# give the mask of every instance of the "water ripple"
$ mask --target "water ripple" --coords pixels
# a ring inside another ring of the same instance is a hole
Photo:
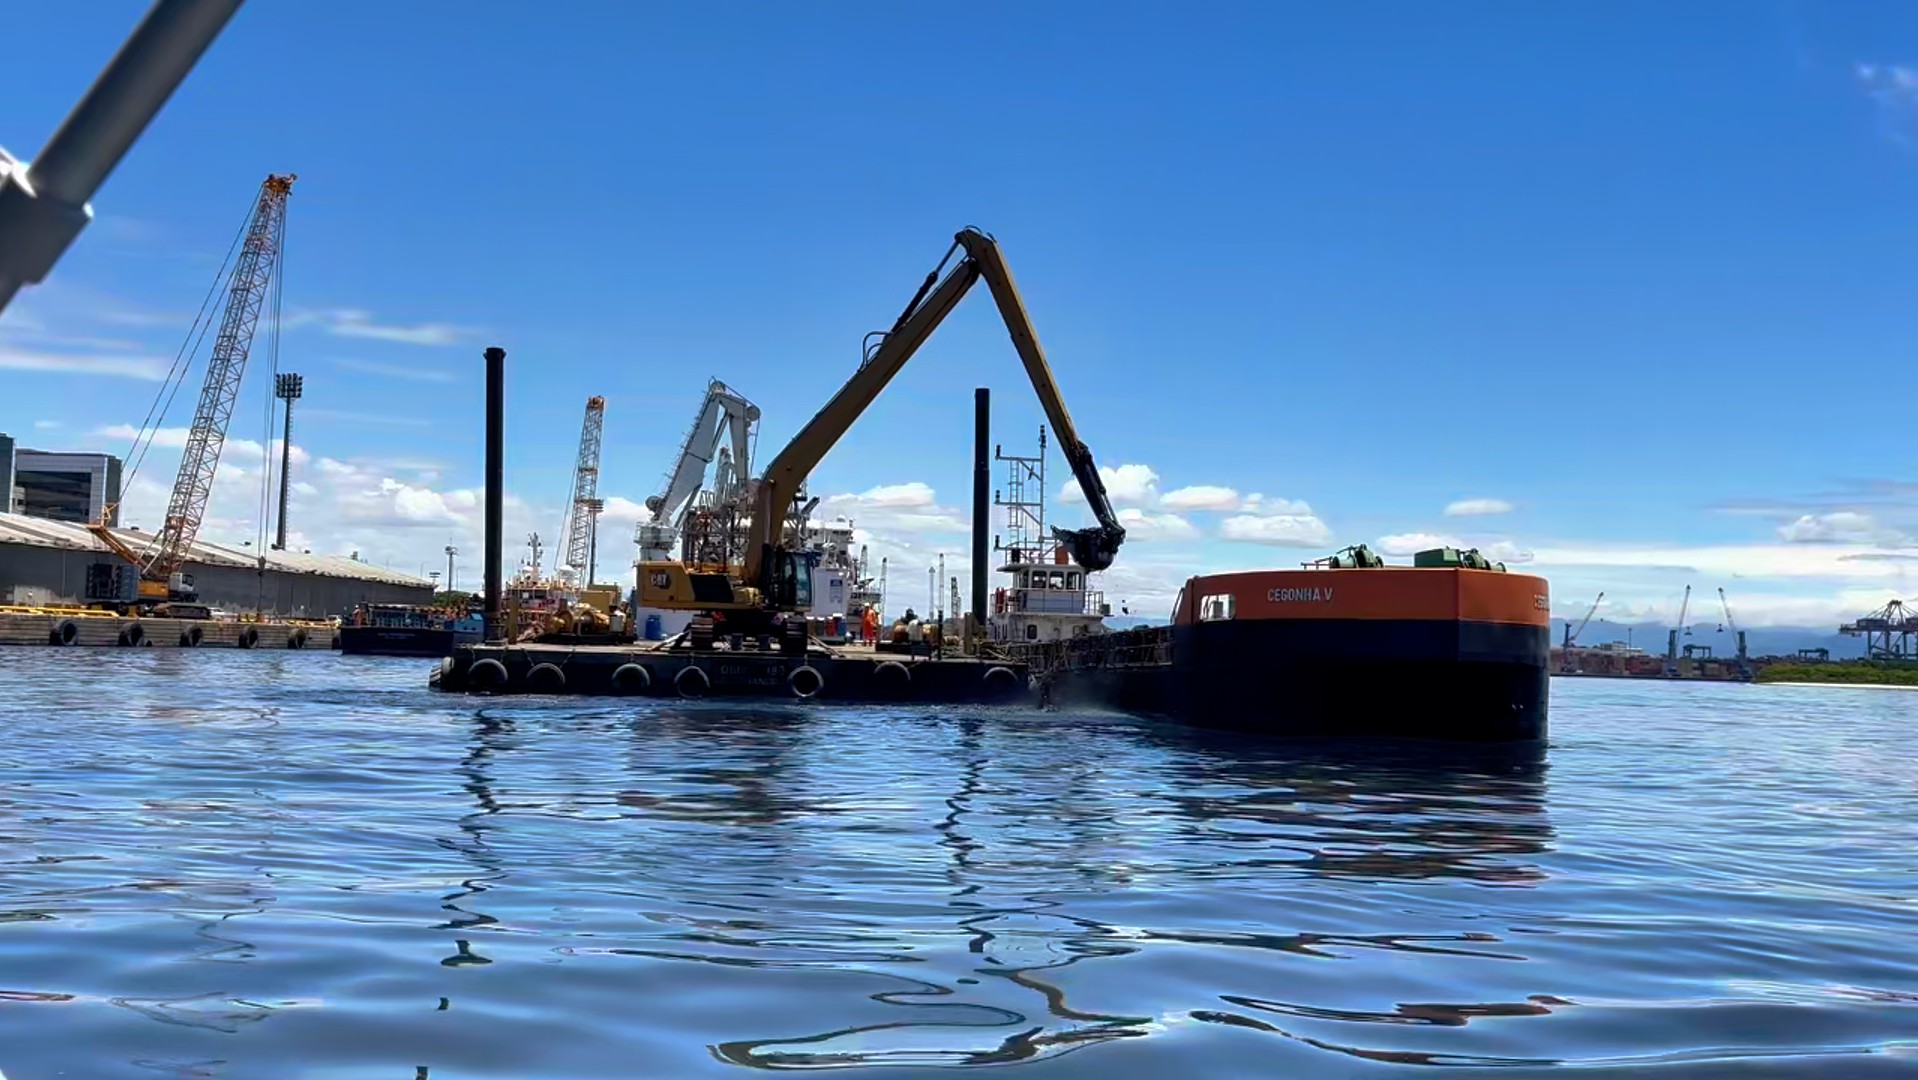
[[[589,1078],[842,1068],[885,1077],[931,1067],[1005,1066],[1056,1076],[1337,1076],[1498,1068],[1508,1076],[1576,1069],[1631,1075],[1890,1075],[1918,1064],[1918,771],[1904,752],[1918,696],[1826,688],[1557,683],[1552,746],[1531,751],[1267,744],[1094,715],[441,698],[424,691],[421,665],[308,654],[117,655],[0,649],[8,738],[0,743],[0,1068],[9,1077]]]

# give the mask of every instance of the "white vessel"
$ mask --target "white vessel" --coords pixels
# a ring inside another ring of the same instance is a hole
[[[1067,548],[1050,540],[1044,520],[1046,431],[1040,427],[1039,452],[1035,457],[1016,457],[997,452],[997,459],[1009,463],[1010,475],[1003,497],[994,501],[1006,510],[1005,538],[995,537],[994,550],[1005,554],[999,572],[1009,576],[1009,584],[995,589],[987,629],[995,642],[1029,642],[1059,640],[1105,632],[1104,618],[1111,613],[1101,591],[1092,587],[1091,573],[1071,560]]]

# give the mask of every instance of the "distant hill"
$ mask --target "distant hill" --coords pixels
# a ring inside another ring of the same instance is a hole
[[[1764,627],[1747,630],[1747,651],[1754,656],[1778,655],[1790,656],[1805,648],[1827,648],[1833,659],[1864,657],[1865,639],[1841,635],[1826,627]],[[1595,619],[1578,638],[1580,646],[1594,646],[1608,642],[1628,643],[1655,654],[1664,652],[1669,626],[1655,623],[1624,624]],[[1715,655],[1732,656],[1736,651],[1735,639],[1730,632],[1721,632],[1712,624],[1695,624],[1689,636],[1681,637],[1680,644],[1711,645]],[[1553,645],[1559,644],[1564,634],[1564,621],[1555,619],[1553,626]]]
[[[1826,627],[1766,627],[1747,630],[1747,646],[1750,656],[1793,656],[1802,648],[1827,648],[1833,659],[1862,658],[1865,654],[1865,639],[1841,635]],[[1656,623],[1621,624],[1605,620],[1594,620],[1579,637],[1579,645],[1589,647],[1609,642],[1628,643],[1655,655],[1664,653],[1669,626]],[[1710,645],[1715,655],[1731,657],[1737,652],[1733,634],[1718,630],[1714,624],[1694,624],[1692,634],[1681,638],[1680,644]],[[1168,624],[1168,618],[1116,614],[1105,619],[1105,627],[1114,631]],[[1559,644],[1564,633],[1564,620],[1553,620],[1552,645]]]

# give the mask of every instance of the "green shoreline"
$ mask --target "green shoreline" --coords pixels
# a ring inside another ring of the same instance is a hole
[[[1872,685],[1918,686],[1918,664],[1878,661],[1857,661],[1853,662],[1802,664],[1793,663],[1766,665],[1757,672],[1755,681],[1763,683],[1822,683]]]

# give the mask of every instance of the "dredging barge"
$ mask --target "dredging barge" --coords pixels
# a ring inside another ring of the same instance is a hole
[[[1391,567],[1344,557],[1337,566],[1201,576],[1189,579],[1176,602],[1172,624],[1017,647],[1013,653],[1027,659],[1046,700],[1062,705],[1088,704],[1174,719],[1192,725],[1290,737],[1374,737],[1478,741],[1532,741],[1545,737],[1548,711],[1549,593],[1545,580],[1487,565]]]
[[[1390,567],[1360,546],[1303,568],[1192,577],[1179,597],[1170,627],[1106,633],[1089,624],[1049,642],[1022,628],[1022,638],[987,641],[988,394],[976,392],[970,615],[959,630],[960,655],[936,655],[912,640],[904,650],[831,648],[812,636],[804,618],[812,563],[804,548],[805,478],[977,280],[986,279],[1096,526],[1049,530],[1059,568],[1043,567],[1047,585],[1035,586],[1030,552],[1010,560],[1027,573],[1017,592],[1051,591],[1054,577],[1082,591],[1086,574],[1109,568],[1126,536],[1085,443],[1077,437],[1017,292],[992,238],[967,229],[844,387],[782,449],[739,505],[725,508],[741,524],[720,531],[728,547],[716,557],[641,552],[634,595],[637,607],[688,613],[689,629],[667,644],[552,638],[508,644],[499,631],[503,452],[503,349],[487,349],[486,643],[455,648],[430,679],[440,691],[947,703],[1031,700],[1095,704],[1202,725],[1284,736],[1395,737],[1465,741],[1537,741],[1546,731],[1550,598],[1545,581],[1489,563],[1475,551],[1420,552],[1413,567]]]

